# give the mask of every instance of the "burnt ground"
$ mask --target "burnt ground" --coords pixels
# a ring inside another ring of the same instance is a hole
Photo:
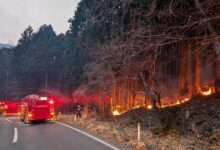
[[[152,110],[148,110],[140,108],[138,109],[132,110],[120,116],[107,119],[93,115],[88,116],[80,120],[75,123],[73,117],[74,116],[63,116],[62,121],[66,123],[71,124],[89,132],[96,134],[109,140],[114,142],[121,143],[127,149],[134,149],[161,150],[220,150],[220,98],[213,96],[209,96],[207,97],[196,97],[184,104],[177,106],[162,109]],[[141,122],[141,140],[137,143],[137,122]]]

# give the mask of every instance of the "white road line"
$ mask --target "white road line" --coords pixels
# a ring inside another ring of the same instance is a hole
[[[12,122],[12,121],[8,119],[4,119],[7,120],[5,121]]]
[[[17,142],[18,138],[18,132],[17,128],[14,128],[14,137],[12,142],[15,143]]]
[[[93,136],[78,129],[68,125],[64,124],[60,122],[55,121],[56,123],[69,128],[74,130],[88,137],[92,138],[92,139],[97,141],[97,142],[101,143],[114,150],[120,150],[120,149],[102,140],[97,138],[98,137]]]

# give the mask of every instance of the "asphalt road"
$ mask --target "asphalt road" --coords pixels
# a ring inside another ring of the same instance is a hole
[[[51,122],[37,123],[29,125],[26,125],[17,118],[15,117],[8,117],[4,118],[0,117],[0,150],[107,150],[118,149],[118,148],[99,139],[93,136],[76,129],[64,124],[60,124],[59,122]]]

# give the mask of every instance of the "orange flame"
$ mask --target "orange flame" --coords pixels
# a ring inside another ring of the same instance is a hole
[[[190,101],[191,97],[191,95],[185,95],[187,96],[177,97],[179,98],[174,98],[173,100],[168,98],[162,99],[161,109],[162,108],[171,107],[183,104],[189,101]],[[214,94],[216,92],[214,86],[210,86],[206,85],[206,86],[199,88],[199,91],[202,96],[208,96]],[[123,114],[129,111],[130,110],[123,110],[121,106],[116,106],[115,109],[112,110],[112,114],[115,116],[118,116]],[[144,107],[148,109],[153,109],[153,105],[152,104],[144,105],[146,106],[138,104],[129,109],[136,109],[142,107]]]
[[[207,96],[211,95],[215,93],[214,87],[212,86],[205,86],[204,88],[200,88],[200,91],[201,95],[206,96]]]
[[[120,111],[116,110],[111,113],[115,116],[121,115],[122,114],[118,112]]]
[[[148,105],[147,107],[148,109],[152,109],[154,107],[152,105]]]
[[[188,97],[184,97],[186,98],[181,98],[177,99],[173,102],[168,104],[165,104],[161,106],[162,108],[176,106],[182,104],[190,100],[190,98]]]

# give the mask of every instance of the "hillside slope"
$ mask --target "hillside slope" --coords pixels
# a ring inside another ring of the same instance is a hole
[[[99,117],[95,118],[90,116],[79,121],[75,124],[73,117],[69,116],[64,118],[62,121],[73,125],[98,135],[102,136],[108,140],[115,141],[122,144],[129,149],[138,149],[161,150],[208,150],[206,149],[218,150],[220,146],[220,99],[213,96],[208,97],[199,97],[195,98],[188,102],[182,105],[177,106],[164,109],[153,110],[139,109],[132,110],[120,116],[111,118],[107,120]],[[140,142],[137,142],[137,123],[139,120],[141,123],[141,138]]]

